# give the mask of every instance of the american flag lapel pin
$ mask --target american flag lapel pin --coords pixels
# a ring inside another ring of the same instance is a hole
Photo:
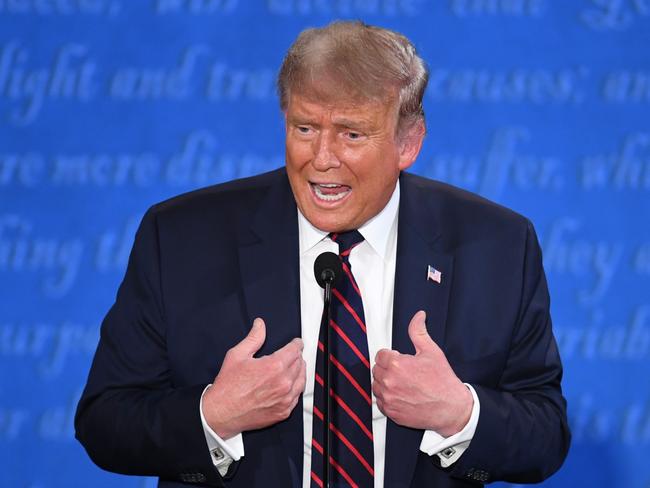
[[[439,284],[441,284],[442,275],[440,271],[430,265],[428,265],[427,274],[427,280],[430,280]]]

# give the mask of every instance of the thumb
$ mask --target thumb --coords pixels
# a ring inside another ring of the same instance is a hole
[[[409,324],[408,331],[409,336],[415,348],[417,354],[435,348],[435,344],[429,335],[425,325],[426,317],[426,312],[420,310],[414,315]]]
[[[260,318],[256,318],[253,322],[253,324],[248,334],[236,347],[245,355],[251,357],[260,349],[264,342],[266,337],[266,330],[264,321]]]

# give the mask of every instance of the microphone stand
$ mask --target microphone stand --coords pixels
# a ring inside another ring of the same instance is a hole
[[[323,337],[323,352],[324,368],[323,389],[325,397],[323,408],[323,456],[324,460],[323,484],[323,488],[329,488],[330,482],[330,466],[331,438],[330,434],[331,402],[330,396],[331,370],[329,365],[330,345],[330,308],[332,287],[341,278],[342,272],[341,260],[338,255],[332,252],[323,252],[316,259],[314,263],[314,274],[317,282],[324,290],[324,306],[321,321],[321,330]]]
[[[324,307],[321,322],[321,330],[325,331],[323,335],[324,355],[324,367],[325,374],[323,379],[324,385],[323,385],[325,397],[324,408],[324,419],[323,423],[324,427],[323,437],[324,441],[323,450],[324,465],[323,484],[323,488],[329,488],[330,458],[330,434],[329,430],[330,420],[330,377],[329,356],[330,330],[329,326],[330,320],[331,287],[334,276],[330,275],[325,278],[324,301]]]

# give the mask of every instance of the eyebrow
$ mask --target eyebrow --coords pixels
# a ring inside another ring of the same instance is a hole
[[[369,123],[366,119],[356,120],[346,117],[335,117],[332,121],[333,124],[338,127],[348,128],[356,130],[368,130]],[[296,125],[318,125],[314,119],[308,115],[300,114],[295,114],[288,117],[289,123]]]
[[[301,125],[304,124],[314,124],[313,119],[308,116],[298,114],[296,115],[291,115],[287,117],[287,119],[290,123],[295,124]]]
[[[337,118],[333,120],[334,125],[342,127],[345,127],[353,129],[366,129],[368,125],[365,120],[353,120],[348,118],[340,117],[342,118]]]

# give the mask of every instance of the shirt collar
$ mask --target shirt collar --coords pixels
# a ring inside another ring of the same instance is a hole
[[[400,192],[399,179],[390,199],[384,208],[376,215],[361,226],[358,230],[363,236],[365,240],[382,259],[385,259],[387,249],[390,237],[397,229],[396,222],[398,214]],[[329,233],[321,230],[311,224],[298,209],[298,216],[300,243],[300,254],[305,253],[311,249],[324,239],[326,238]]]

